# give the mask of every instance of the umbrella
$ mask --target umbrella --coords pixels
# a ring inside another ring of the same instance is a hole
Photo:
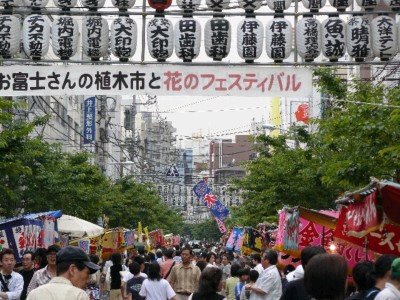
[[[63,214],[58,220],[58,231],[61,233],[65,233],[73,237],[80,238],[85,236],[90,237],[97,236],[103,234],[104,230],[103,228],[97,225],[82,219],[72,216]]]

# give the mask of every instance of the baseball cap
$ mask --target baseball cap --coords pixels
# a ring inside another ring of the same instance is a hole
[[[396,258],[392,263],[391,268],[392,275],[395,279],[400,280],[400,258]]]
[[[96,271],[100,269],[100,266],[91,262],[89,257],[81,248],[73,246],[67,246],[67,247],[60,250],[57,254],[56,258],[57,264],[63,262],[70,262],[79,261],[84,263],[89,269],[91,274],[96,272]]]

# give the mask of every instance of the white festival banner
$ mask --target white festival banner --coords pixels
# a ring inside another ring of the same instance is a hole
[[[172,96],[176,95],[219,96],[264,97],[278,96],[285,97],[312,97],[312,68],[298,67],[271,67],[242,65],[244,66],[190,66],[164,64],[148,65],[65,65],[39,66],[16,66],[0,66],[0,96],[27,96],[86,95],[122,95],[143,94]]]

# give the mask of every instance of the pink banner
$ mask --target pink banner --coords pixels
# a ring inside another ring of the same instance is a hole
[[[219,229],[221,233],[225,233],[227,231],[223,221],[218,218],[215,217],[215,219],[217,223]]]
[[[282,245],[284,244],[284,240],[286,224],[285,220],[286,218],[286,211],[283,209],[279,211],[279,223],[278,230],[276,236],[276,240],[275,244],[278,245]]]

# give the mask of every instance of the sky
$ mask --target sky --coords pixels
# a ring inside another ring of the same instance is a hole
[[[191,137],[193,133],[202,132],[203,134],[220,135],[221,138],[231,138],[236,134],[244,134],[249,133],[251,123],[253,119],[261,122],[266,115],[269,98],[248,97],[244,98],[230,97],[182,97],[180,98],[163,96],[165,97],[157,97],[158,108],[161,116],[172,122],[172,126],[176,128],[178,136]],[[155,106],[148,106],[152,111]]]

